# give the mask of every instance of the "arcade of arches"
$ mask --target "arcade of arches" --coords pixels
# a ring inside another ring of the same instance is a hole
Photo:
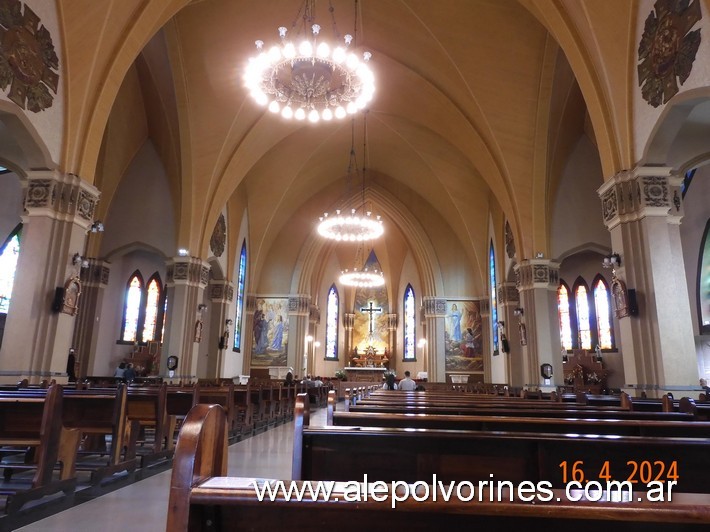
[[[22,38],[36,44],[31,61],[19,64],[14,50],[2,50],[0,94],[0,166],[0,269],[0,381],[66,379],[67,352],[75,347],[79,375],[108,375],[125,357],[140,356],[149,372],[166,376],[168,355],[177,357],[176,380],[245,375],[277,367],[329,377],[369,346],[392,369],[443,382],[456,373],[481,381],[533,387],[563,385],[562,350],[600,345],[610,388],[642,387],[654,394],[695,385],[710,373],[710,68],[710,1],[669,2],[682,11],[664,11],[665,2],[646,0],[536,0],[416,1],[332,0],[340,34],[357,24],[357,47],[371,51],[377,89],[373,101],[352,119],[316,124],[285,120],[253,104],[241,76],[256,39],[275,40],[277,26],[291,23],[301,3],[296,0],[124,0],[120,2],[1,0],[16,11],[0,22],[7,31],[26,22]],[[322,241],[314,227],[322,212],[362,205],[383,216],[385,237],[361,246]],[[363,260],[376,261],[384,273],[386,286],[374,292],[339,284],[339,272]],[[318,0],[315,11],[327,36],[332,29],[327,2]],[[664,48],[655,27],[673,27],[673,46]],[[347,172],[353,138],[359,173]],[[551,380],[544,383],[539,367],[547,362],[554,368]],[[613,271],[602,262],[614,253],[621,261]]]

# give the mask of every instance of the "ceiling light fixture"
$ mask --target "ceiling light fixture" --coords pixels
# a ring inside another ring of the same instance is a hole
[[[305,1],[292,25],[293,29],[302,10],[304,40],[297,44],[287,39],[288,29],[283,26],[278,28],[282,45],[274,45],[265,51],[263,40],[254,41],[259,53],[248,60],[244,75],[244,82],[252,97],[259,105],[266,106],[271,112],[280,114],[285,119],[307,120],[314,123],[324,120],[341,119],[364,108],[373,97],[375,90],[374,74],[367,64],[371,56],[371,52],[363,52],[363,61],[349,48],[356,45],[353,35],[344,35],[344,46],[333,46],[320,37],[321,26],[315,23],[315,0]],[[338,35],[332,5],[330,9],[333,19],[333,34]],[[357,0],[356,12],[355,35],[357,28]],[[309,25],[312,35],[307,36]]]

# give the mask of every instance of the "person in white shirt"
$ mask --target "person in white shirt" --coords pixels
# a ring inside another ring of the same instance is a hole
[[[414,391],[417,386],[415,381],[410,378],[410,372],[405,370],[405,378],[399,382],[399,389],[405,391]]]

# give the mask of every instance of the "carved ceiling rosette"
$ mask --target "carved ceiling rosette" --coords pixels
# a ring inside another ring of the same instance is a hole
[[[18,0],[0,0],[0,88],[4,91],[9,87],[8,98],[22,108],[36,113],[52,106],[54,98],[50,92],[56,94],[59,80],[59,63],[50,34],[46,27],[40,24],[40,19],[29,7]]]
[[[654,107],[667,103],[679,90],[677,77],[681,85],[688,79],[701,41],[700,29],[689,31],[702,17],[699,0],[657,0],[654,5],[654,10],[648,15],[638,50],[639,60],[638,70],[639,84],[644,100]]]
[[[514,237],[513,233],[508,221],[506,221],[505,228],[505,241],[506,251],[508,258],[512,259],[515,255],[516,251]]]

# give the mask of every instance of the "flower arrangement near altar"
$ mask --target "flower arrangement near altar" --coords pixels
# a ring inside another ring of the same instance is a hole
[[[341,381],[346,381],[347,379],[347,375],[343,369],[340,369],[335,372],[335,378]]]

